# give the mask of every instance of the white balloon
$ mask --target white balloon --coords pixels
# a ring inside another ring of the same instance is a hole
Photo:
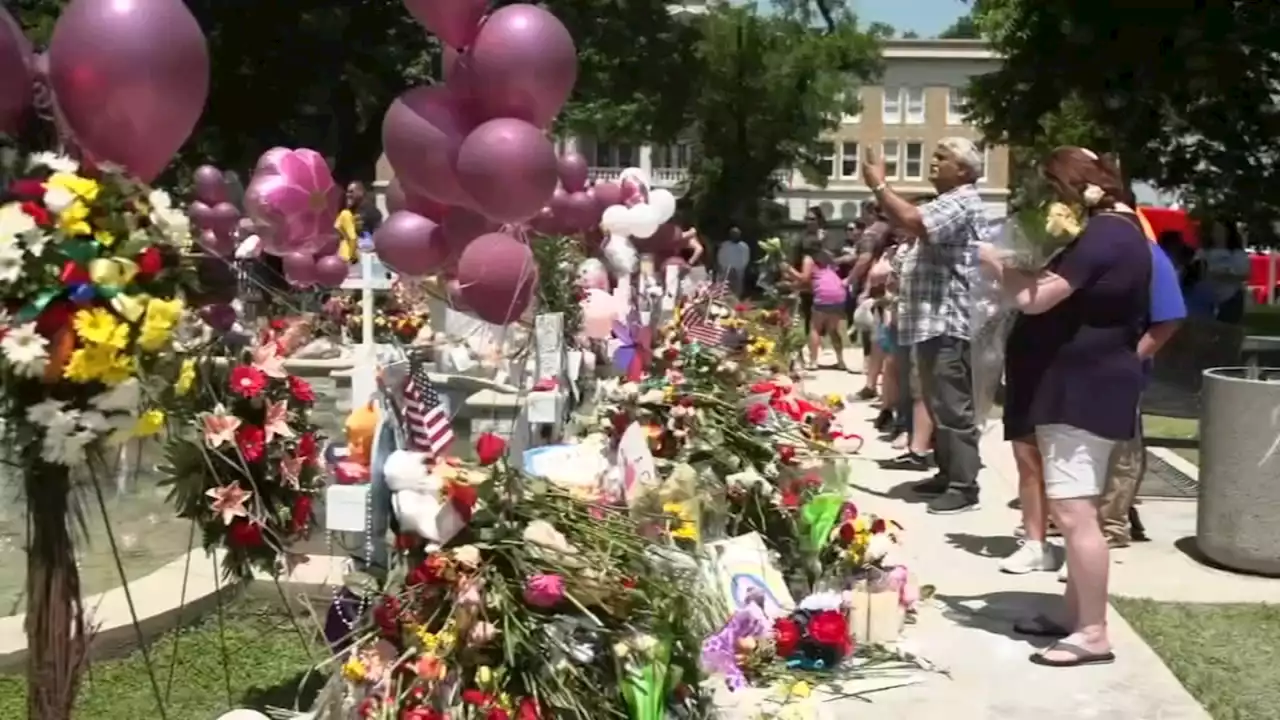
[[[627,209],[627,222],[631,236],[638,238],[648,238],[654,235],[662,222],[656,209],[645,203],[639,203]]]
[[[265,715],[252,709],[234,709],[216,719],[219,720],[271,720]]]
[[[600,223],[600,227],[605,233],[614,234],[627,234],[628,208],[622,205],[614,205],[605,209],[602,215]]]
[[[619,176],[619,183],[629,179],[637,183],[647,192],[651,185],[650,177],[643,169],[636,167],[631,167],[623,170]]]
[[[612,234],[606,242],[603,248],[604,257],[615,277],[628,277],[635,272],[638,264],[638,254],[634,245],[627,236],[619,234]]]
[[[659,218],[659,223],[666,223],[674,214],[676,209],[677,203],[676,199],[672,193],[665,189],[658,189],[652,191],[649,196],[648,204],[657,211]]]

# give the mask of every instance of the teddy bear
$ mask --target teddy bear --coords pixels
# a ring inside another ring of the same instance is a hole
[[[429,454],[411,450],[396,450],[387,457],[383,467],[385,484],[392,493],[392,508],[402,532],[414,534],[434,543],[445,544],[459,533],[466,525],[464,518],[445,496],[446,483],[454,479],[457,469],[444,462],[433,462]]]

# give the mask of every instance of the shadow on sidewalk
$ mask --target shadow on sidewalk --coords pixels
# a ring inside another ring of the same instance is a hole
[[[885,491],[876,490],[856,483],[849,483],[848,487],[863,493],[880,498],[899,500],[909,504],[920,504],[928,502],[929,498],[918,495],[910,487],[919,480],[911,480],[899,484]]]
[[[987,536],[968,533],[946,533],[945,537],[949,545],[979,557],[996,558],[1003,558],[1013,554],[1020,544],[1016,538],[1005,536]]]
[[[1013,627],[1016,622],[1042,614],[1053,616],[1060,614],[1062,603],[1061,596],[1047,593],[1016,591],[1001,591],[979,595],[969,596],[950,595],[939,593],[932,598],[943,606],[942,615],[956,624],[1040,646],[1048,645],[1050,640],[1025,635],[1015,632]]]

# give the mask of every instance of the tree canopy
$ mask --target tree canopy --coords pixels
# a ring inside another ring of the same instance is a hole
[[[1280,4],[1239,1],[1205,2],[1174,0],[1156,6],[1135,0],[1091,4],[1058,0],[974,0],[974,19],[983,34],[1007,58],[1001,70],[974,79],[970,92],[972,115],[990,138],[1025,147],[1043,145],[1055,122],[1059,130],[1068,120],[1072,131],[1089,138],[1095,151],[1117,153],[1129,177],[1148,179],[1163,188],[1182,191],[1194,204],[1243,219],[1275,216],[1280,200],[1272,190],[1280,176],[1280,109],[1275,101],[1280,74]]]

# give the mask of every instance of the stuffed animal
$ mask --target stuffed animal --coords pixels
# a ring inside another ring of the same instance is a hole
[[[389,455],[383,467],[385,482],[392,495],[393,510],[402,532],[414,534],[434,543],[445,544],[466,526],[464,518],[445,497],[445,485],[457,471],[446,463],[440,462],[433,463],[429,455],[422,452],[398,450]]]
[[[347,443],[345,455],[335,453],[334,475],[340,484],[357,484],[367,482],[370,478],[370,469],[373,445],[379,420],[379,413],[372,403],[368,403],[351,411],[345,423],[345,431]]]

